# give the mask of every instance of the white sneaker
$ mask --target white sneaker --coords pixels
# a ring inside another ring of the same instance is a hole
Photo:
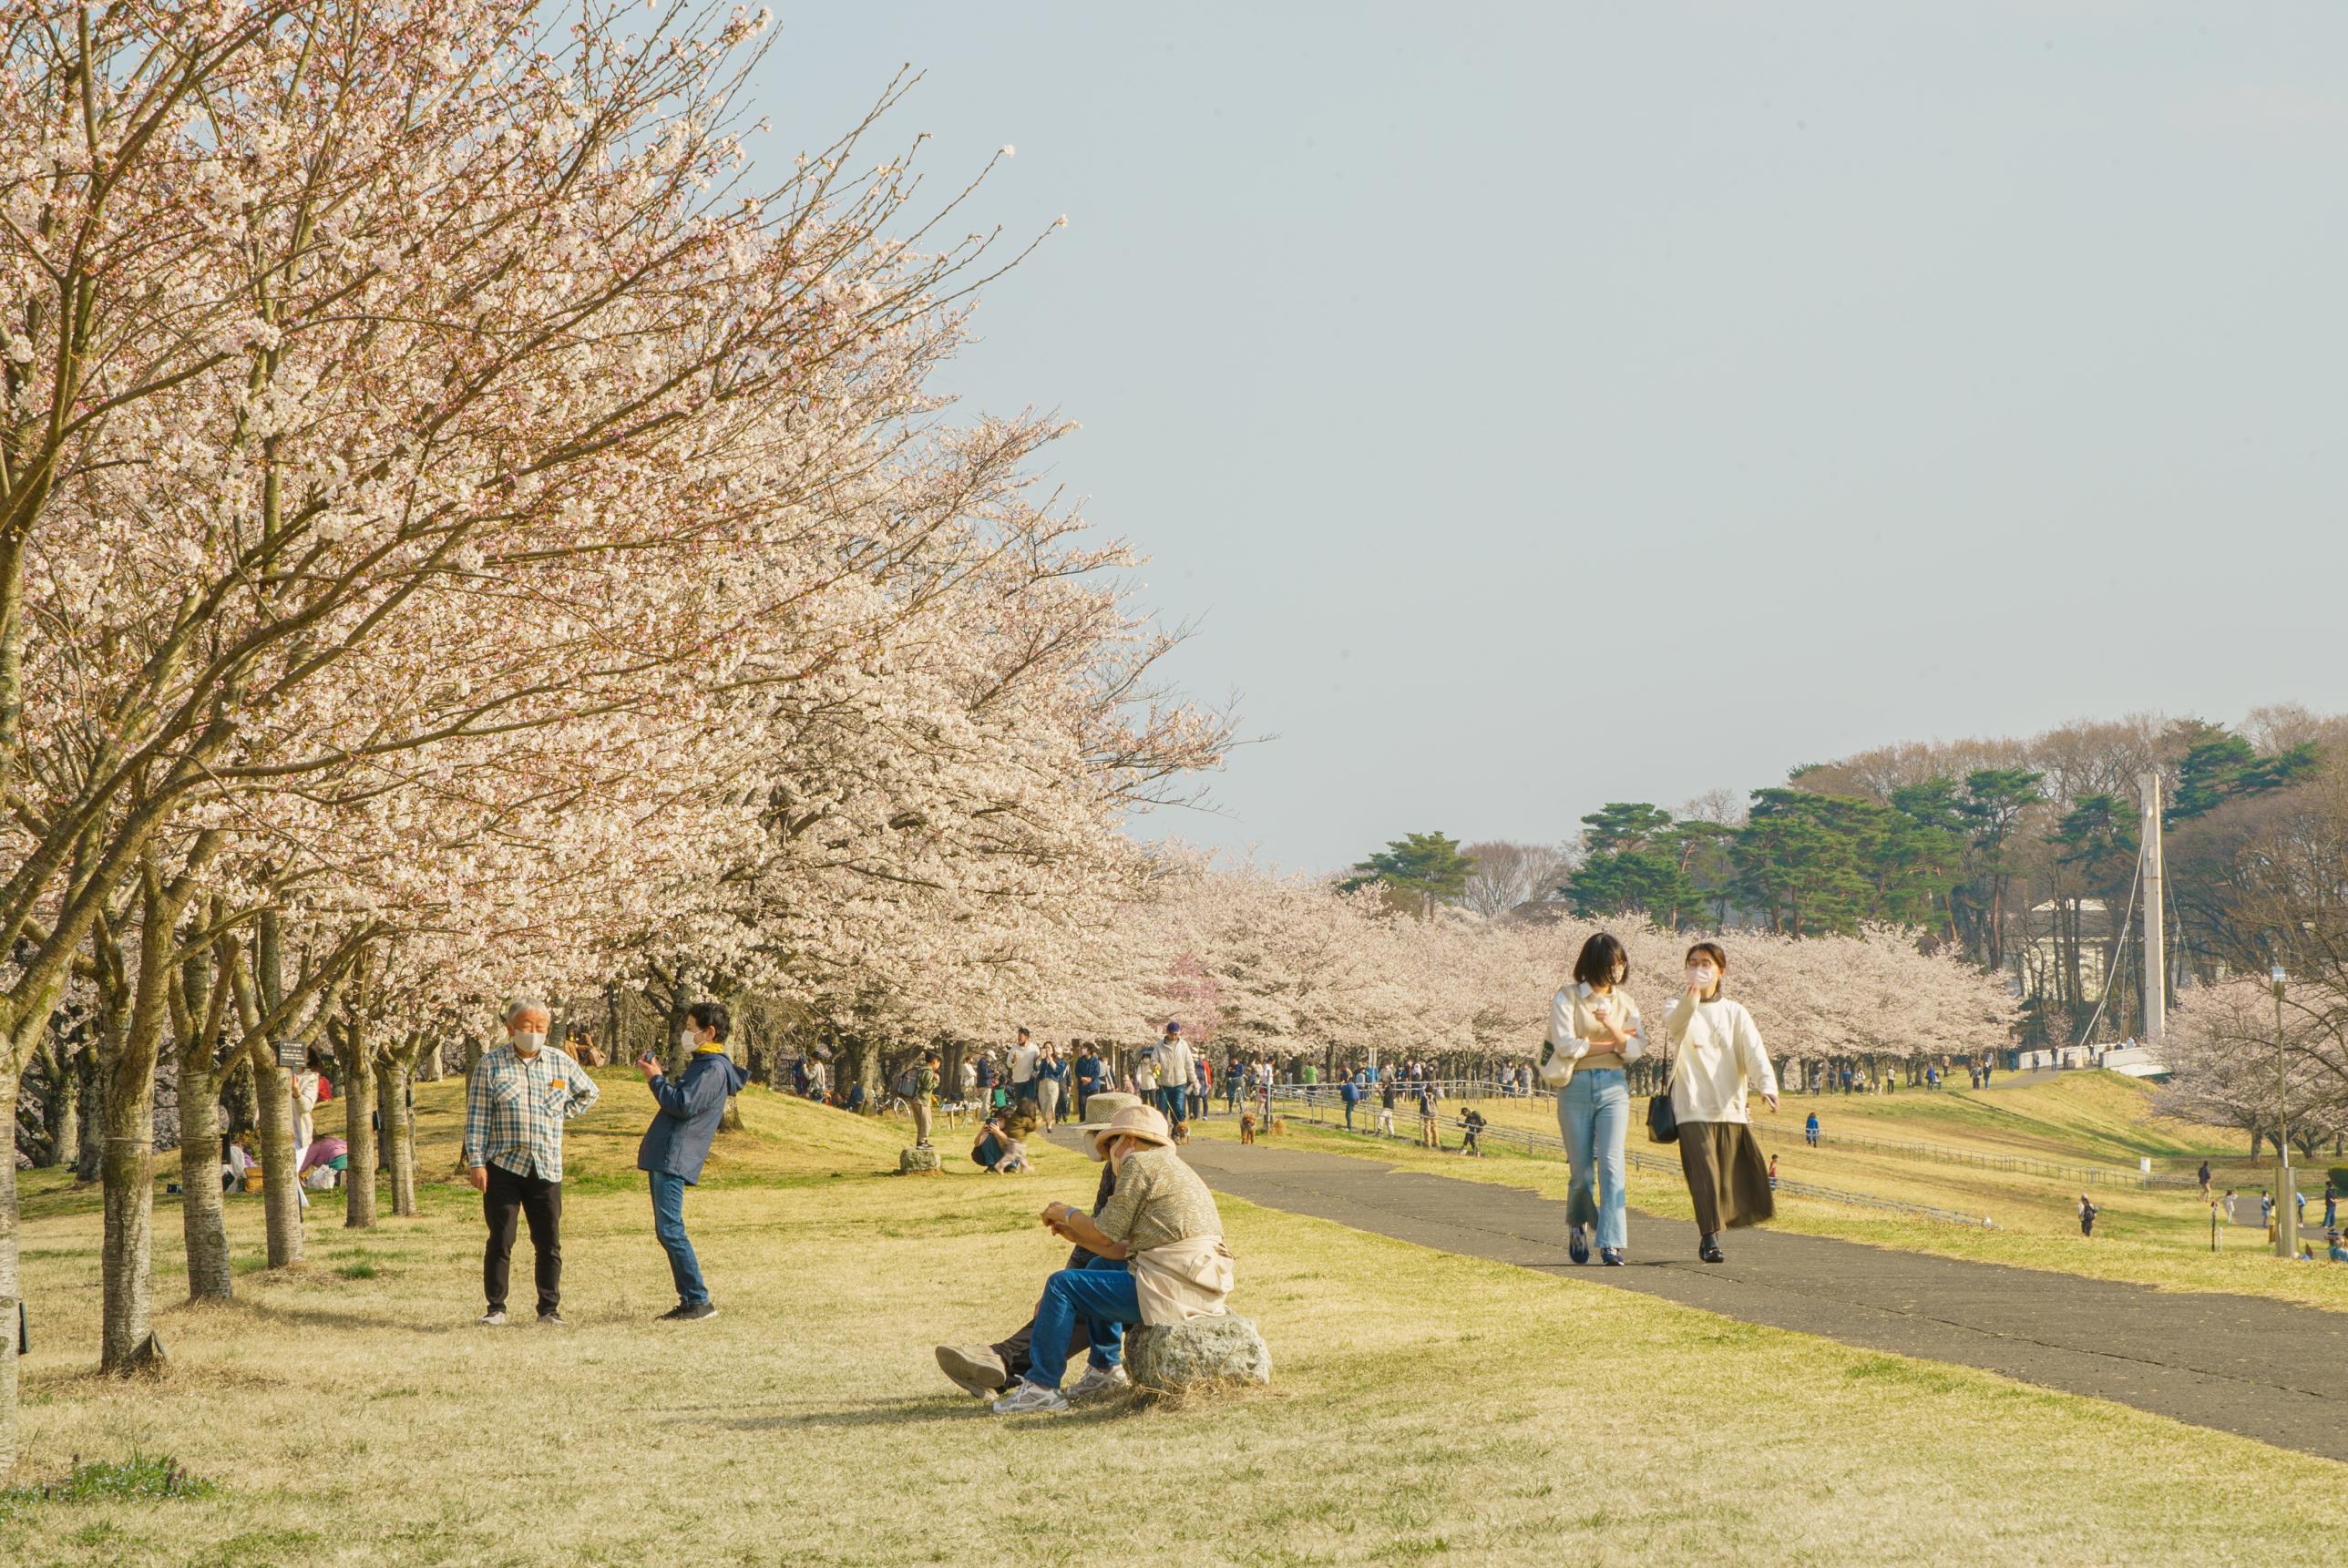
[[[509,1320],[504,1309],[493,1308],[484,1313],[478,1321],[479,1325],[486,1326],[504,1326]]]
[[[1068,1400],[1057,1390],[1023,1379],[1010,1395],[994,1402],[991,1408],[994,1413],[1002,1415],[1066,1411],[1069,1408]]]
[[[1065,1396],[1072,1403],[1126,1390],[1131,1387],[1130,1379],[1120,1364],[1107,1368],[1088,1367],[1077,1384]]]

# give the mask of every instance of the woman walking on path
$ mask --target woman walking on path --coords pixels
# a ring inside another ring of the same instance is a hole
[[[1685,975],[1687,988],[1667,1016],[1667,1038],[1673,1053],[1670,1093],[1683,1168],[1701,1235],[1699,1257],[1709,1264],[1725,1261],[1718,1239],[1722,1229],[1754,1225],[1774,1217],[1774,1205],[1764,1157],[1747,1125],[1747,1091],[1756,1088],[1773,1114],[1777,1108],[1777,1084],[1756,1026],[1744,1005],[1722,996],[1721,985],[1728,966],[1724,947],[1704,941],[1687,950]]]
[[[1544,1083],[1555,1089],[1558,1119],[1572,1166],[1568,1202],[1569,1253],[1577,1264],[1589,1262],[1592,1223],[1601,1260],[1609,1266],[1621,1266],[1627,1240],[1625,1139],[1630,1118],[1626,1065],[1644,1053],[1641,1015],[1633,1000],[1619,987],[1627,976],[1627,954],[1615,936],[1601,931],[1583,944],[1567,985],[1554,994],[1540,1068]]]

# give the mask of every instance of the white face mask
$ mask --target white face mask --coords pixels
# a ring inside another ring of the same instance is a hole
[[[1691,985],[1708,991],[1717,980],[1718,971],[1709,965],[1689,965],[1685,972],[1686,979]]]
[[[542,1032],[521,1032],[511,1036],[511,1044],[516,1050],[525,1055],[533,1054],[543,1046],[547,1036]]]

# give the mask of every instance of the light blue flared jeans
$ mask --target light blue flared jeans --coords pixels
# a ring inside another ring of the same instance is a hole
[[[1625,1144],[1630,1102],[1625,1071],[1619,1068],[1579,1069],[1557,1094],[1558,1119],[1571,1164],[1567,1218],[1570,1225],[1595,1222],[1595,1244],[1601,1248],[1626,1246],[1627,1222]]]

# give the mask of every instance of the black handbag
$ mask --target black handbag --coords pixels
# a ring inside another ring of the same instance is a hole
[[[1676,1058],[1666,1074],[1666,1082],[1663,1091],[1650,1097],[1647,1113],[1648,1133],[1652,1142],[1665,1144],[1677,1143],[1678,1121],[1671,1099],[1672,1088],[1675,1078]]]
[[[1671,1100],[1669,1087],[1663,1092],[1650,1097],[1647,1114],[1648,1132],[1651,1141],[1663,1144],[1676,1143],[1678,1135],[1678,1123]]]

